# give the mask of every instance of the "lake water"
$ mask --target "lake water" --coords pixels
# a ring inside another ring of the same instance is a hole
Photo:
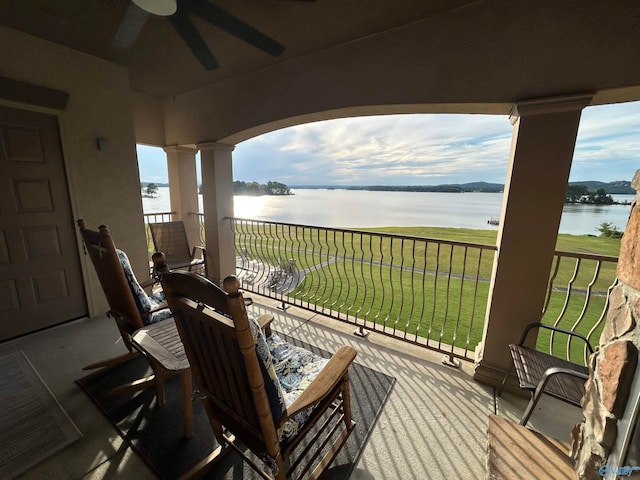
[[[434,226],[481,229],[497,228],[486,223],[490,218],[499,219],[503,193],[379,192],[353,190],[293,189],[294,196],[234,196],[234,209],[236,217],[279,222],[339,228],[358,228],[392,226]],[[560,227],[560,233],[577,234],[598,234],[597,227],[604,222],[610,222],[621,230],[625,229],[630,209],[630,205],[565,205]],[[144,213],[164,212],[169,211],[169,188],[160,186],[158,198],[143,198]],[[632,201],[634,195],[612,195],[616,201]],[[202,199],[200,195],[200,211],[202,211]]]

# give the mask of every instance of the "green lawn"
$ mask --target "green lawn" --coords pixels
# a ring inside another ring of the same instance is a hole
[[[497,230],[482,230],[455,228],[433,227],[387,227],[378,229],[370,229],[369,231],[383,232],[398,235],[408,235],[425,238],[431,238],[473,243],[496,245]],[[586,235],[579,235],[559,234],[556,246],[556,250],[571,252],[617,256],[620,248],[620,239],[597,237]]]

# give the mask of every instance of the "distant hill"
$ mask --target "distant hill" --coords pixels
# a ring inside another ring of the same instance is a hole
[[[346,189],[355,190],[382,191],[398,191],[421,192],[447,192],[452,193],[475,192],[499,192],[503,191],[504,186],[501,184],[482,182],[471,182],[473,183],[457,184],[425,185],[403,186],[359,186],[345,187]]]
[[[631,181],[615,181],[606,183],[597,181],[578,181],[576,182],[569,182],[569,185],[582,185],[586,186],[589,190],[593,191],[597,191],[599,189],[604,189],[607,194],[636,194],[635,190],[631,186]]]
[[[470,182],[461,184],[422,185],[404,186],[395,186],[373,185],[366,186],[328,185],[292,185],[291,188],[296,189],[339,189],[356,190],[379,191],[400,191],[423,192],[446,192],[451,193],[478,192],[495,193],[504,191],[504,184],[482,182]],[[579,181],[577,182],[569,182],[569,185],[583,185],[592,191],[596,191],[601,188],[605,190],[606,194],[636,194],[635,190],[631,186],[631,182],[627,181],[615,181],[606,183],[597,181]]]
[[[447,192],[451,193],[474,192],[502,192],[504,188],[503,184],[480,182],[469,182],[471,183],[459,184],[423,185],[399,185],[370,185],[366,186],[344,185],[292,185],[291,188],[298,189],[335,189],[356,190],[379,191],[399,191],[422,192]]]

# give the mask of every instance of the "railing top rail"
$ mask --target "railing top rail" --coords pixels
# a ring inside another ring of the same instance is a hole
[[[144,218],[145,217],[163,215],[172,215],[178,213],[175,211],[165,211],[163,212],[151,212],[143,213]]]
[[[556,250],[555,255],[559,256],[592,260],[600,261],[611,262],[617,263],[619,257],[606,255],[585,253],[579,252],[569,252]]]
[[[464,242],[449,240],[405,235],[401,235],[390,233],[383,233],[369,230],[347,229],[317,226],[308,225],[251,219],[235,217],[225,217],[225,220],[247,222],[259,224],[266,224],[315,229],[326,231],[333,231],[354,234],[352,233],[381,237],[398,239],[415,240],[434,242],[447,245],[458,246],[471,246],[476,248],[496,251],[498,246],[487,244]]]

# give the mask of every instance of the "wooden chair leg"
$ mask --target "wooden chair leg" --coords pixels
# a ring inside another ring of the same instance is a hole
[[[190,368],[183,371],[181,378],[182,382],[183,410],[184,434],[185,438],[191,438],[193,431],[193,410],[191,394],[192,392],[192,377]]]
[[[274,473],[274,478],[277,480],[287,480],[288,476],[288,472],[289,466],[287,461],[286,463],[280,453],[275,460],[275,468],[273,469]]]
[[[217,461],[224,457],[228,452],[232,451],[231,443],[225,442],[224,446],[219,446],[212,452],[179,478],[179,480],[190,480],[200,478],[205,475],[207,471],[211,469],[215,465]],[[235,437],[231,436],[231,442],[235,441]]]
[[[155,382],[155,387],[158,406],[162,406],[166,403],[165,392],[165,385],[166,371],[162,365],[161,365],[150,356],[147,356],[151,367],[154,372]]]
[[[145,389],[155,384],[155,375],[150,375],[122,385],[113,388],[106,393],[106,395],[110,396],[133,392]]]
[[[513,369],[513,364],[511,364],[509,368],[506,372],[500,385],[497,389],[496,392],[496,396],[500,397],[501,396],[503,392],[509,377]]]
[[[107,359],[85,366],[82,370],[89,370],[111,366],[119,364],[134,358],[141,354],[137,351],[131,351],[131,352]]]
[[[343,379],[342,389],[343,409],[344,421],[346,426],[349,431],[353,428],[352,423],[352,414],[350,398],[350,388],[349,375],[348,370]]]
[[[228,440],[224,434],[224,430],[222,426],[215,418],[215,417],[207,412],[211,427],[215,437],[218,443],[221,445],[227,444]],[[204,398],[203,402],[206,410],[213,408],[208,401]]]

